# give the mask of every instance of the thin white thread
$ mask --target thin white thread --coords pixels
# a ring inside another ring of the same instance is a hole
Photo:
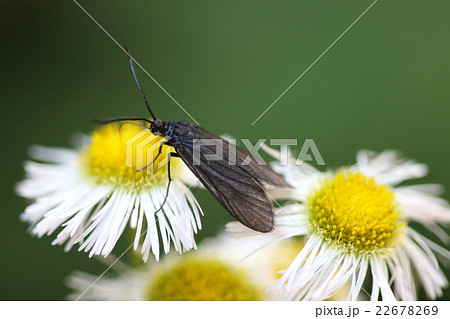
[[[199,124],[193,117],[172,95],[159,84],[159,82],[144,69],[139,62],[138,62],[111,36],[82,6],[75,0],[73,0],[88,17],[111,39],[116,43],[116,45],[120,47],[122,51],[124,51],[140,69],[154,81],[154,83],[158,85],[162,90],[165,93],[172,99],[172,101],[180,107],[198,126]]]
[[[317,59],[316,57],[316,59],[293,83],[274,101],[269,106],[251,125],[253,126],[265,113],[271,109],[274,104],[278,102],[281,98],[286,93],[294,86],[296,82],[306,74],[322,57],[351,27],[375,4],[378,0],[375,0],[354,22],[329,46]]]

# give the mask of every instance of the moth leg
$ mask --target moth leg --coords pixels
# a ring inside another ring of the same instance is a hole
[[[168,175],[169,181],[173,180],[171,179],[170,166],[170,161],[171,157],[175,157],[180,158],[179,154],[174,152],[172,152],[168,154]]]
[[[166,202],[168,197],[171,183],[172,182],[170,170],[171,157],[180,157],[177,153],[173,152],[172,152],[168,154],[168,182],[165,196],[163,202],[160,207],[155,213],[159,212],[162,209]]]
[[[139,171],[142,171],[146,169],[155,162],[157,158],[161,155],[162,151],[162,147],[169,141],[163,141],[162,143],[161,141],[159,148],[158,153],[154,159],[148,164],[144,167],[137,170]],[[172,153],[169,153],[169,161],[170,159],[170,154]]]

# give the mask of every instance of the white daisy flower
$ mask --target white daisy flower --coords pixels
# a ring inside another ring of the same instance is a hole
[[[149,263],[138,268],[132,268],[121,263],[116,263],[113,267],[118,274],[110,276],[105,276],[97,280],[97,276],[79,271],[75,272],[67,278],[67,285],[74,291],[67,297],[72,300],[247,300],[279,300],[275,293],[265,291],[281,277],[278,271],[288,266],[304,243],[300,238],[275,243],[263,237],[246,238],[242,240],[237,240],[224,235],[202,242],[198,250],[181,256],[169,253],[160,263]],[[349,287],[345,286],[335,300],[341,300],[348,291]],[[267,249],[258,249],[263,246]]]
[[[274,286],[286,300],[321,300],[333,296],[350,278],[351,284],[348,299],[355,300],[360,296],[369,295],[371,300],[378,300],[381,292],[381,300],[417,300],[417,285],[422,285],[429,298],[433,299],[442,295],[442,291],[448,284],[446,277],[440,269],[434,253],[450,258],[450,252],[420,234],[407,224],[413,221],[417,221],[431,229],[448,243],[449,237],[437,224],[450,222],[450,207],[446,201],[437,197],[443,188],[438,185],[397,186],[401,181],[426,175],[427,167],[414,161],[401,159],[394,151],[387,151],[377,154],[367,151],[359,151],[355,165],[331,172],[320,172],[309,165],[295,166],[292,159],[288,165],[274,164],[274,170],[283,175],[294,188],[291,192],[273,192],[273,199],[290,199],[296,201],[277,209],[276,229],[273,233],[265,235],[273,239],[282,239],[300,235],[307,235],[305,246]],[[236,223],[230,223],[228,228],[240,237],[260,235]],[[371,269],[372,287],[371,292],[361,292],[363,283]],[[281,161],[279,153],[266,147],[266,151]]]
[[[134,250],[139,250],[143,255],[143,259],[147,260],[150,250],[158,261],[161,244],[165,253],[169,252],[171,242],[179,253],[196,247],[194,235],[201,227],[200,216],[202,212],[189,187],[194,179],[187,167],[177,158],[172,158],[170,167],[172,180],[167,200],[163,205],[168,183],[167,162],[167,154],[174,149],[165,145],[162,154],[146,169],[140,171],[146,164],[150,164],[157,153],[162,138],[134,125],[120,125],[116,123],[103,126],[91,134],[89,141],[81,150],[76,150],[35,146],[31,148],[31,157],[42,163],[29,161],[25,163],[26,179],[18,184],[16,189],[18,194],[33,201],[21,216],[22,220],[31,224],[31,232],[39,237],[52,234],[56,229],[61,230],[52,244],[64,244],[67,252],[74,244],[79,244],[79,250],[89,252],[89,256],[98,255],[109,256],[127,225],[134,231]]]
[[[67,285],[74,291],[67,297],[72,300],[190,300],[263,300],[268,283],[273,283],[272,277],[260,269],[256,272],[249,271],[247,267],[239,262],[242,247],[238,247],[223,238],[218,241],[211,241],[202,243],[197,251],[188,253],[182,256],[175,254],[169,254],[159,262],[150,262],[137,268],[120,265],[122,269],[116,269],[117,275],[105,275],[97,281],[97,276],[78,271],[73,273],[67,280]]]

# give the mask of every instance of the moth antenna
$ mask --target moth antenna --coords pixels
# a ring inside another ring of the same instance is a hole
[[[134,78],[140,92],[144,100],[145,106],[146,104],[147,109],[151,115],[153,119],[157,119],[156,118],[149,105],[148,101],[144,92],[137,77],[133,64],[133,60],[127,46],[125,46],[125,50],[128,56],[130,65],[132,72]]]
[[[138,124],[131,122],[126,121],[126,122],[121,123],[119,127],[119,129],[121,129],[123,125],[129,124],[127,125],[132,125],[146,129],[150,131],[151,133],[151,128],[147,126]]]
[[[93,122],[98,124],[102,124],[102,125],[116,122],[125,121],[144,121],[150,123],[154,122],[146,118],[125,117],[120,117],[122,118],[116,118],[108,120],[95,120],[97,119],[92,120]]]

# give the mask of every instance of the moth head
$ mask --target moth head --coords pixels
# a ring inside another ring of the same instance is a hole
[[[160,135],[164,133],[166,129],[166,123],[159,119],[155,119],[151,124],[151,131],[156,135]]]

